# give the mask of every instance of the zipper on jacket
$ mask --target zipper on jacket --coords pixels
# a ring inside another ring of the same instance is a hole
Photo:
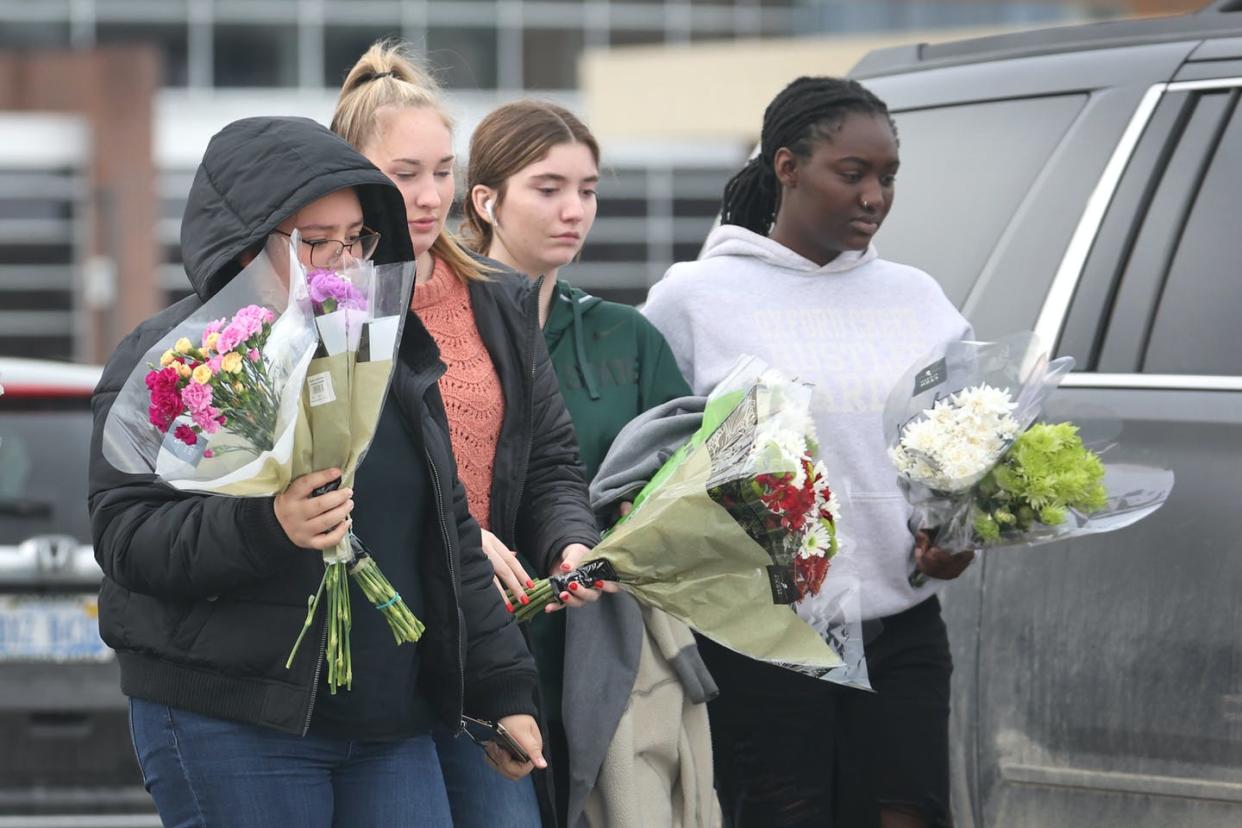
[[[319,651],[319,657],[316,664],[312,683],[310,701],[308,707],[302,732],[302,736],[306,736],[309,730],[313,713],[314,705],[317,697],[318,683],[326,651],[326,646],[328,634],[328,625],[325,618]]]
[[[439,475],[429,449],[424,444],[424,449],[431,475],[437,503],[437,514],[445,548],[445,553],[450,575],[450,582],[453,592],[455,607],[460,609],[460,596],[458,590],[451,543],[444,515],[444,498]],[[457,675],[458,681],[458,707],[457,716],[458,722],[456,732],[461,732],[460,716],[464,708],[464,686],[465,656],[463,655],[462,622],[459,616],[457,625],[458,629],[457,651],[458,665]]]
[[[520,456],[519,474],[515,476],[517,482],[509,524],[509,537],[516,540],[516,525],[522,497],[524,493],[526,472],[529,465],[529,457],[533,447],[534,390],[537,367],[535,352],[535,338],[539,333],[539,299],[544,277],[540,276],[536,281],[533,292],[533,313],[528,313],[528,330],[527,353],[529,360],[529,379],[527,397],[527,427],[525,431],[525,449]],[[541,578],[543,573],[538,573]]]

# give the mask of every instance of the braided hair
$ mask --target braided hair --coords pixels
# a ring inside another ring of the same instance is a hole
[[[826,139],[853,113],[886,117],[896,136],[896,128],[885,103],[855,80],[829,77],[809,77],[803,76],[790,83],[769,103],[764,112],[759,152],[727,183],[724,191],[721,223],[743,227],[761,235],[768,235],[779,207],[781,190],[774,166],[774,156],[779,149],[786,148],[803,159],[811,154],[813,142]]]

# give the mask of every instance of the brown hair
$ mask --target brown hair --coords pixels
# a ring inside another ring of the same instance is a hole
[[[419,60],[414,57],[400,41],[382,40],[372,45],[359,59],[347,74],[332,118],[331,129],[360,151],[385,128],[384,120],[394,111],[409,108],[427,108],[438,114],[451,132],[453,123],[441,103],[439,85]],[[476,261],[446,225],[432,244],[431,253],[438,260],[444,261],[462,282],[484,279],[486,268]]]
[[[550,102],[523,100],[502,106],[489,114],[478,125],[471,139],[467,177],[466,197],[463,202],[464,218],[460,232],[465,245],[481,253],[487,253],[493,239],[492,225],[476,211],[472,195],[474,188],[481,185],[497,191],[496,207],[503,201],[507,180],[523,169],[545,158],[553,147],[563,144],[581,143],[589,149],[598,166],[600,157],[599,146],[594,136],[582,121],[566,109]]]

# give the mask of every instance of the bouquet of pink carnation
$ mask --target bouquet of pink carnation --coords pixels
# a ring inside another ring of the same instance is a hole
[[[196,446],[200,438],[213,436],[225,426],[246,438],[245,444],[228,446],[227,450],[248,452],[255,455],[272,450],[280,399],[263,354],[276,315],[270,308],[250,304],[237,312],[230,321],[223,318],[207,323],[200,346],[184,336],[162,354],[158,366],[152,365],[144,381],[150,392],[149,421],[162,432],[172,431],[174,438],[188,446]],[[204,456],[210,458],[216,452],[205,448]]]

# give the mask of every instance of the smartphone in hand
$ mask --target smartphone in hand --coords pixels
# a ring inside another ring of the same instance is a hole
[[[477,745],[482,747],[489,742],[494,742],[516,760],[523,763],[528,763],[532,761],[529,755],[507,730],[503,724],[491,722],[463,715],[462,724],[467,736]]]

